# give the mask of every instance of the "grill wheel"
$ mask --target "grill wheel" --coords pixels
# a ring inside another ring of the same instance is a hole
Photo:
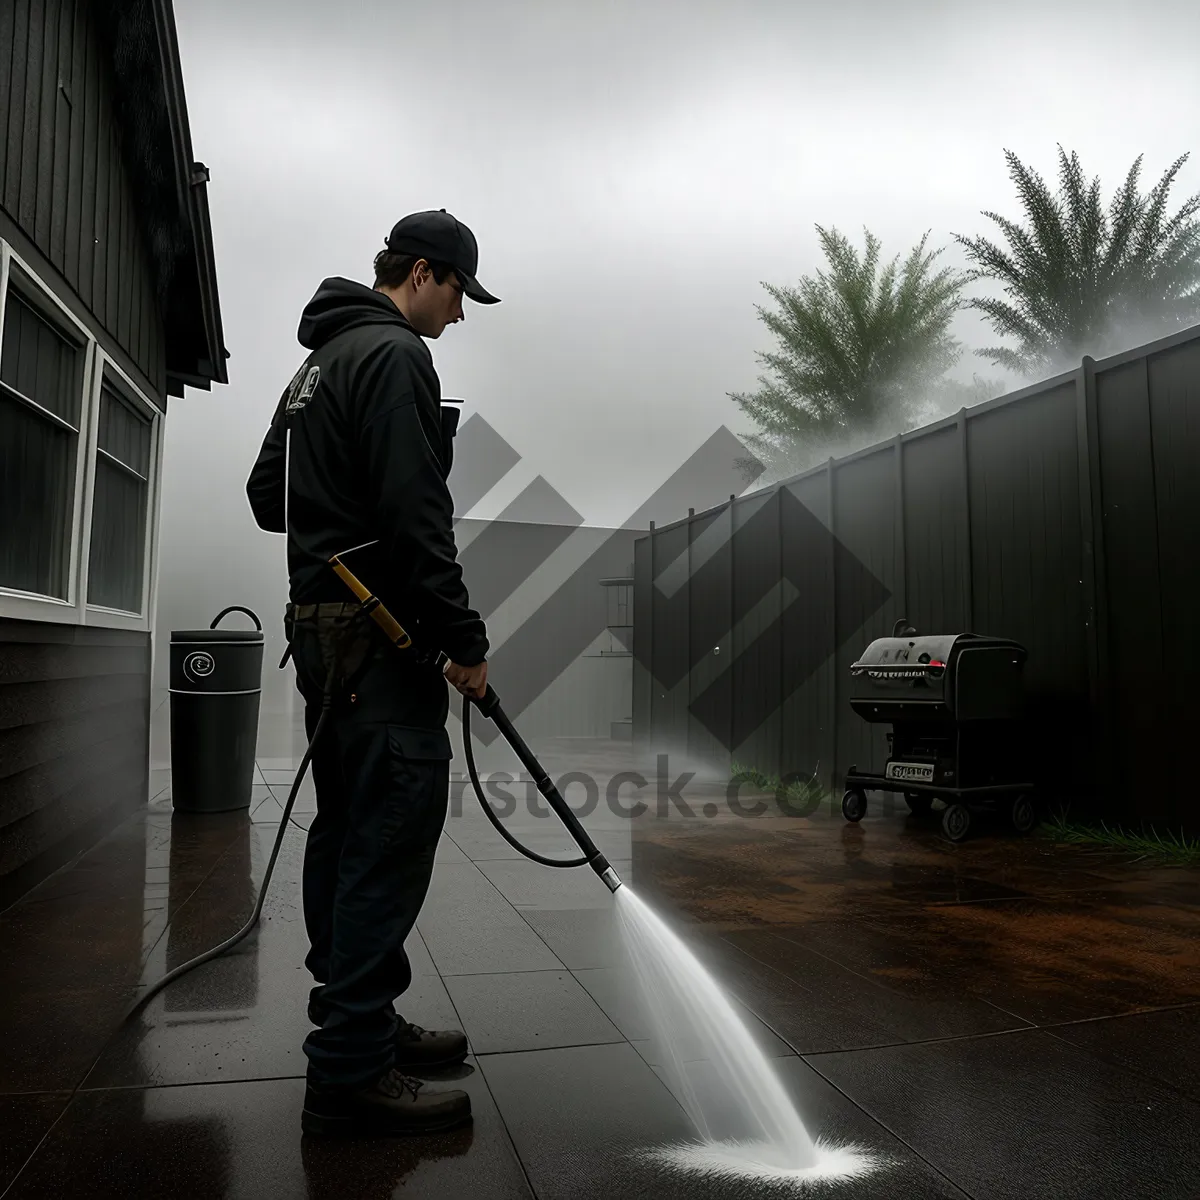
[[[865,792],[857,789],[846,790],[843,797],[842,806],[843,815],[847,821],[858,822],[866,815],[867,803]]]
[[[1022,793],[1013,800],[1009,814],[1010,822],[1014,830],[1020,834],[1027,834],[1032,830],[1037,820],[1036,812],[1031,795]]]
[[[963,805],[955,803],[947,806],[943,815],[942,827],[945,835],[951,842],[960,843],[966,839],[970,831],[971,817],[969,810]]]

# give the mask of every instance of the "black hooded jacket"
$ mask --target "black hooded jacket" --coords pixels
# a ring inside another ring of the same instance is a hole
[[[453,536],[453,506],[447,483],[459,410],[441,404],[440,384],[428,347],[388,297],[360,283],[340,278],[325,279],[303,312],[297,338],[311,352],[282,395],[246,486],[249,503],[260,528],[286,534],[291,600],[296,603],[351,600],[353,596],[328,564],[333,555],[378,539],[380,544],[347,557],[346,563],[423,646],[444,650],[457,664],[474,665],[484,660],[489,647],[483,621],[469,603]],[[286,432],[290,428],[290,462],[285,465]]]

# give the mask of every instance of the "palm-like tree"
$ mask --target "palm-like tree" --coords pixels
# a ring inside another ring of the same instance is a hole
[[[932,274],[933,260],[943,251],[925,252],[927,233],[900,266],[899,255],[880,271],[880,241],[866,229],[866,252],[861,256],[841,233],[816,226],[829,269],[804,278],[796,289],[762,284],[781,309],[777,313],[756,305],[760,318],[779,340],[779,350],[757,356],[775,378],[760,377],[757,393],[729,395],[760,429],[744,439],[758,458],[740,463],[747,476],[763,466],[775,478],[803,469],[833,449],[873,434],[884,436],[903,427],[925,397],[924,390],[943,375],[961,354],[958,344],[947,332],[967,277],[949,267]]]
[[[1137,190],[1143,156],[1138,156],[1105,212],[1098,177],[1087,184],[1076,152],[1069,155],[1059,146],[1059,193],[1053,196],[1043,179],[1008,150],[1005,155],[1024,210],[1025,226],[989,211],[982,214],[997,222],[1010,245],[1006,251],[985,238],[954,235],[974,265],[970,277],[1000,282],[1008,299],[988,297],[969,300],[966,306],[980,311],[999,334],[1017,339],[1018,348],[998,347],[975,351],[997,365],[1026,375],[1076,364],[1084,354],[1099,356],[1200,320],[1200,194],[1192,197],[1171,217],[1167,216],[1168,193],[1188,154],[1177,159],[1147,194]]]

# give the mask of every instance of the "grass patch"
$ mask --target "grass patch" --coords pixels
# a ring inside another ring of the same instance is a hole
[[[785,804],[790,810],[814,811],[826,796],[826,789],[818,782],[817,771],[807,778],[794,774],[782,779],[776,775],[769,775],[752,767],[745,766],[734,761],[732,765],[730,782],[734,784],[751,783],[761,791],[774,793],[782,808]]]
[[[1200,840],[1167,831],[1165,836],[1152,829],[1145,829],[1139,832],[1128,831],[1118,826],[1110,826],[1103,821],[1096,823],[1069,820],[1066,812],[1059,812],[1046,818],[1038,827],[1039,835],[1061,843],[1100,846],[1137,855],[1133,862],[1139,862],[1148,859],[1167,865],[1200,867]]]

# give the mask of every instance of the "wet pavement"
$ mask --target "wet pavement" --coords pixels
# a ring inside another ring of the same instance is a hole
[[[180,979],[123,1027],[118,1021],[140,986],[231,934],[250,914],[295,770],[284,760],[261,763],[249,812],[204,816],[172,813],[168,785],[133,820],[0,916],[4,1053],[0,1057],[0,1193],[6,1196],[235,1197],[730,1197],[806,1194],[752,1182],[683,1175],[645,1155],[695,1136],[665,1080],[661,1053],[623,957],[610,895],[589,870],[554,871],[523,859],[492,830],[458,780],[428,900],[410,944],[415,980],[397,1008],[418,1025],[465,1028],[473,1050],[465,1066],[443,1076],[472,1094],[474,1124],[439,1137],[327,1144],[300,1138],[308,980],[299,890],[304,833],[316,803],[307,780],[299,795],[259,930],[230,953]],[[673,804],[656,785],[657,762],[624,743],[562,739],[537,748],[552,778],[582,770],[599,786],[585,824],[623,878],[669,920],[734,997],[813,1135],[862,1146],[887,1163],[879,1172],[809,1193],[853,1197],[1200,1198],[1200,873],[988,830],[958,847],[942,840],[936,814],[922,820],[874,801],[864,822],[849,826],[827,803],[806,815],[782,813],[772,797],[740,796],[758,815],[733,812],[723,782],[699,772]],[[507,826],[539,853],[568,857],[576,848],[518,782]],[[649,810],[632,819],[605,804],[610,779],[640,769],[649,785],[621,788],[621,803],[644,800]],[[503,748],[479,753],[482,773],[517,772]],[[590,788],[577,782],[566,793],[577,808]],[[669,779],[697,766],[670,761]]]

